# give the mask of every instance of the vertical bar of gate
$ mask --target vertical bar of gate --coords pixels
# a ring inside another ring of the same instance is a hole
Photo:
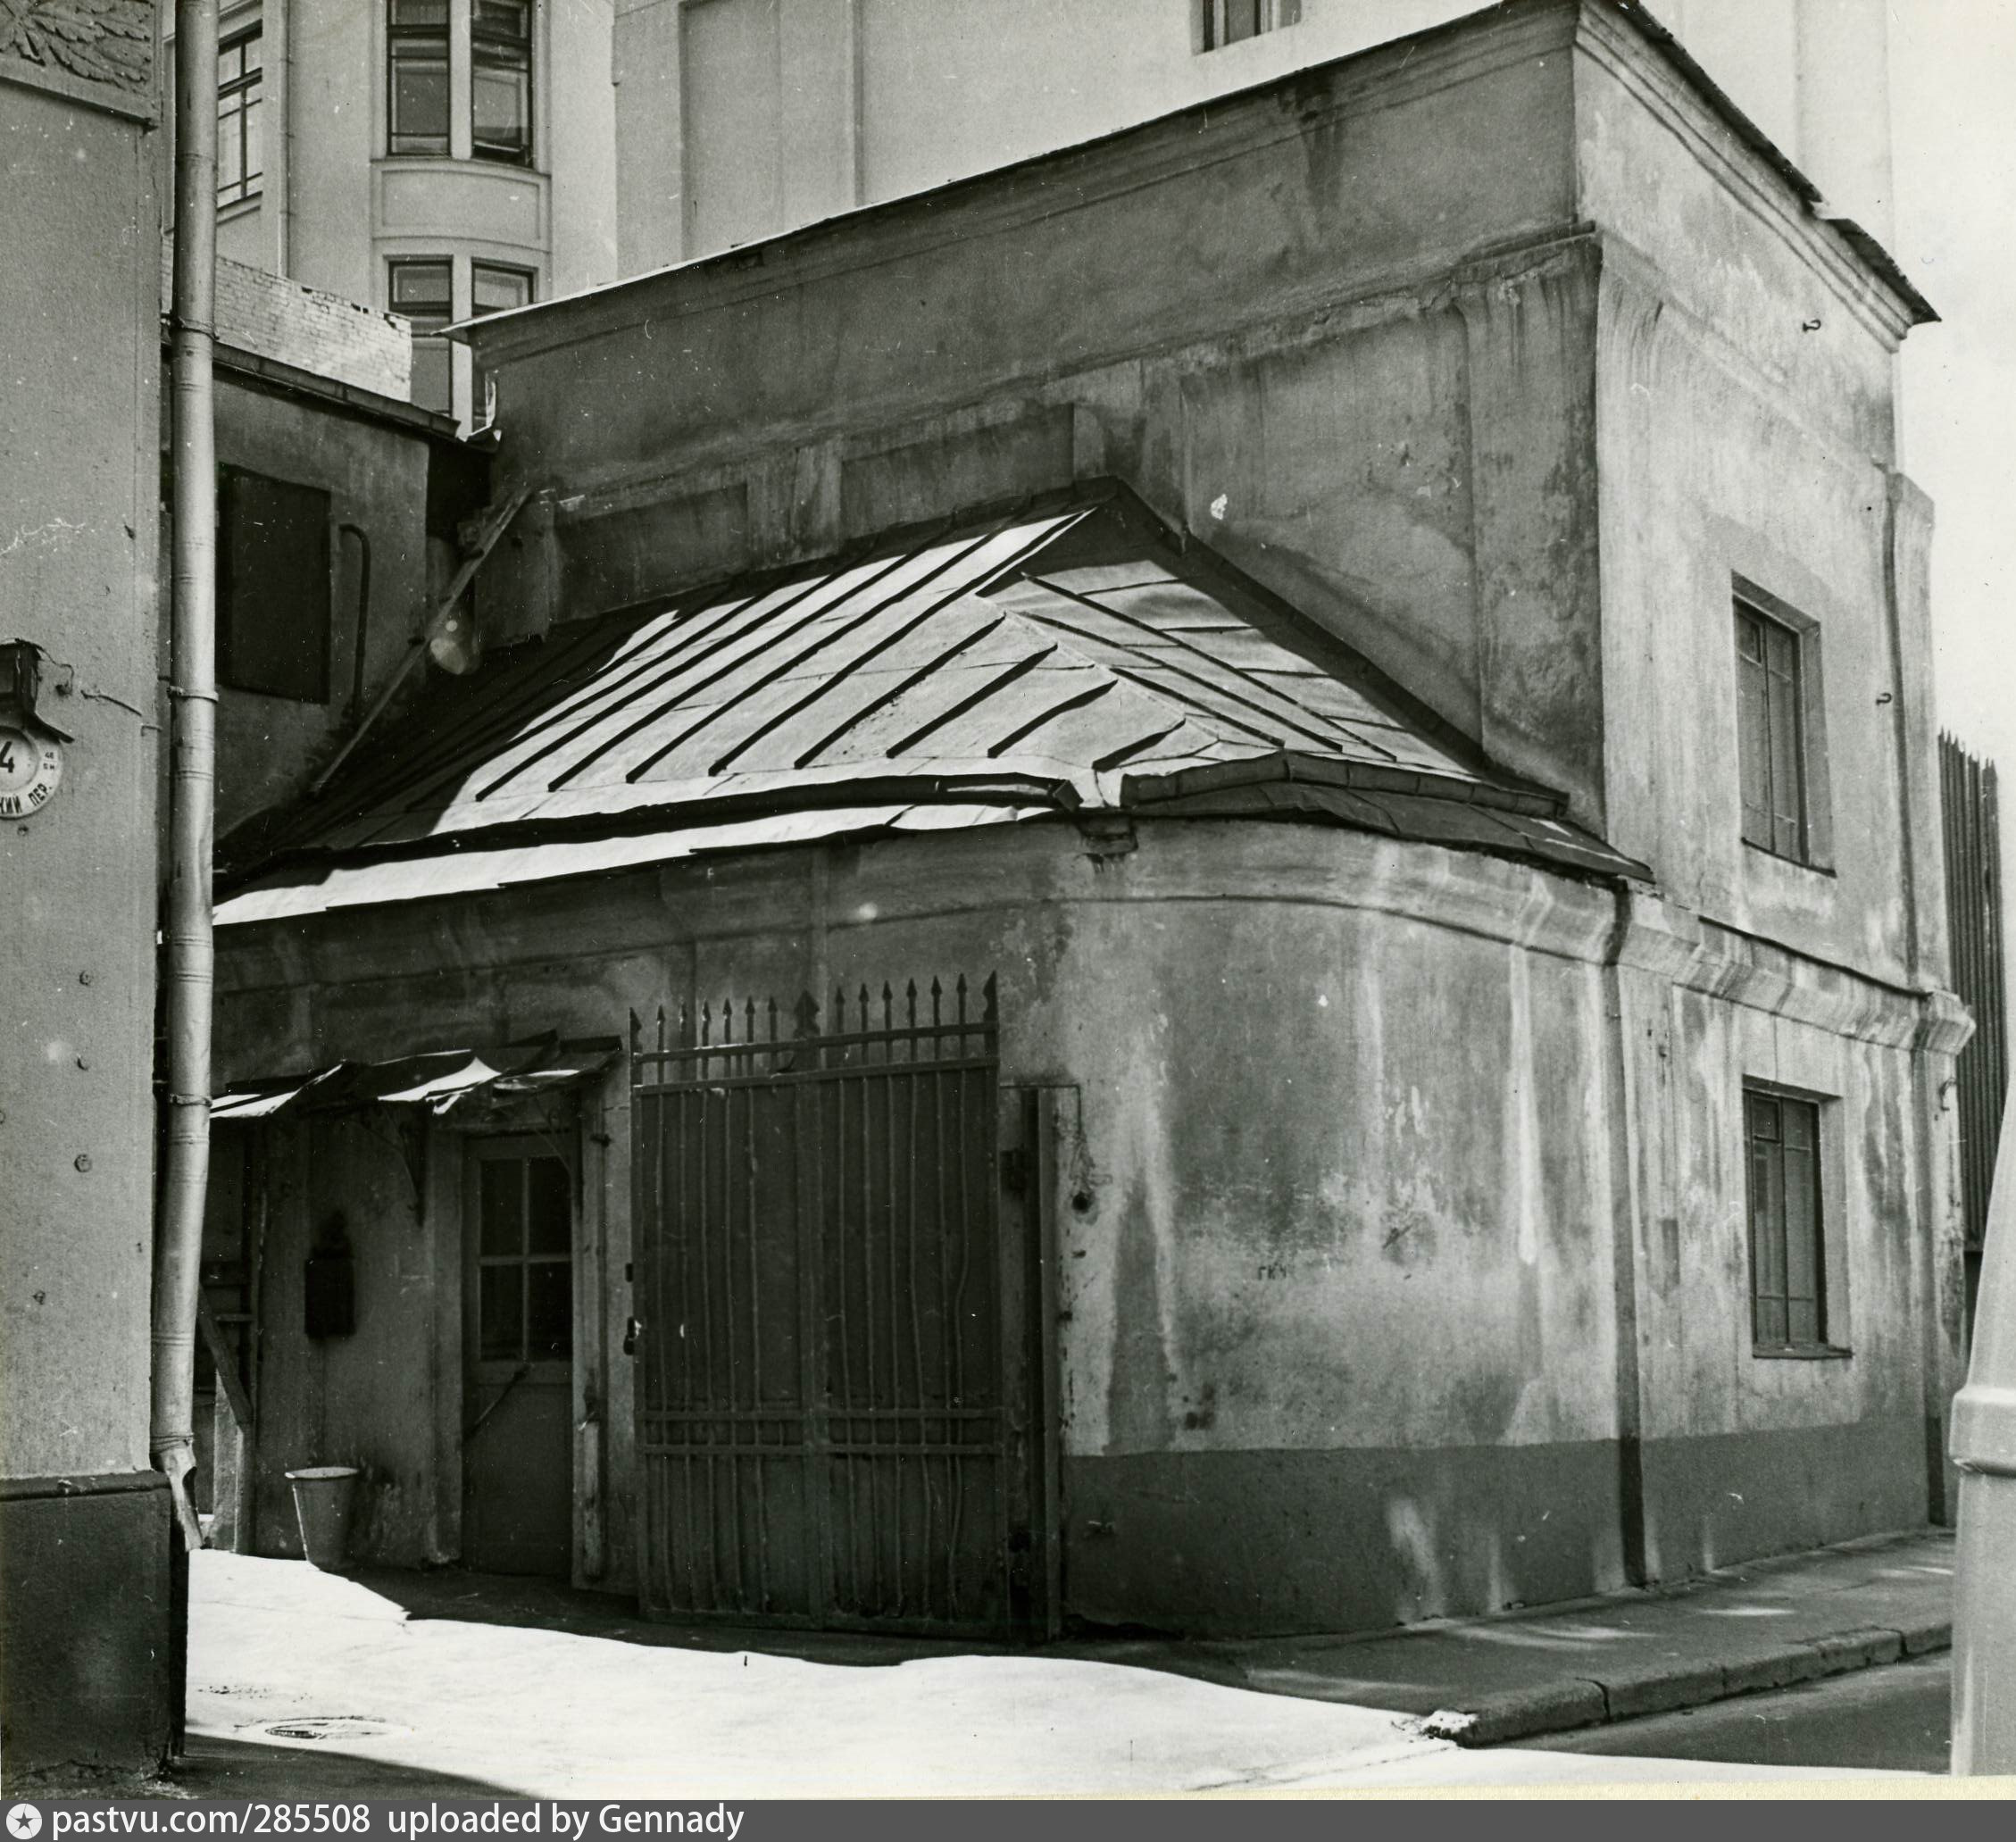
[[[953,1137],[940,1143],[941,1181],[949,1155],[957,1190],[957,1271],[952,1286],[950,1317],[952,1328],[953,1398],[962,1411],[967,1405],[965,1382],[966,1319],[963,1305],[971,1255],[963,1183],[965,1123],[963,1073],[955,1068],[949,1076],[954,1104]],[[968,1463],[965,1432],[971,1422],[961,1413],[953,1479],[952,1529],[947,1554],[948,1616],[956,1620],[960,1606],[959,1568]]]
[[[759,1198],[756,1113],[768,1097],[768,1090],[753,1085],[746,1089],[744,1185],[747,1200],[746,1230],[747,1241],[750,1317],[750,1421],[757,1531],[757,1611],[768,1612],[771,1602],[769,1566],[769,1521],[767,1511],[767,1450],[762,1393],[764,1370],[762,1337]],[[750,1066],[753,1074],[756,1057],[752,1053]]]
[[[698,1094],[684,1088],[679,1093],[678,1135],[679,1166],[678,1172],[679,1276],[676,1304],[679,1355],[681,1417],[679,1421],[680,1520],[685,1532],[684,1553],[688,1611],[700,1609],[694,1439],[700,1429],[691,1414],[696,1401],[692,1381],[695,1340],[689,1330],[693,1289],[691,1272],[696,1242],[691,1194],[701,1180],[701,1160],[696,1154],[701,1102]]]
[[[905,1561],[904,1534],[905,1516],[905,1423],[902,1417],[900,1338],[901,1313],[896,1272],[896,1189],[894,1129],[894,1089],[887,1060],[894,1049],[885,1036],[880,1084],[883,1102],[882,1138],[885,1248],[889,1315],[887,1337],[890,1369],[889,1416],[887,1421],[891,1454],[879,1463],[889,1471],[892,1504],[890,1569],[893,1576],[896,1617],[902,1618],[905,1604]],[[871,1071],[866,1079],[877,1079]]]
[[[829,1313],[825,1294],[823,1084],[815,1081],[796,1084],[792,1089],[796,1221],[798,1238],[800,1391],[808,1429],[802,1463],[805,1509],[813,1536],[809,1557],[809,1612],[821,1624],[837,1596],[837,1569],[834,1552],[831,1497],[834,1482],[827,1398],[826,1330]],[[818,1070],[820,1063],[809,996],[800,1012],[807,1072]],[[810,1182],[804,1181],[809,1159]]]
[[[866,1408],[865,1441],[856,1434],[855,1446],[866,1443],[867,1552],[866,1590],[876,1601],[872,1608],[865,1596],[860,1609],[866,1614],[879,1610],[884,1599],[880,1592],[882,1541],[880,1506],[883,1421],[877,1413],[876,1313],[871,1177],[871,1130],[869,1078],[863,1073],[840,1082],[842,1093],[852,1088],[856,1095],[855,1113],[859,1137],[856,1174],[859,1192],[859,1230],[862,1254],[863,1356],[863,1397],[853,1404]],[[860,1057],[865,1064],[866,1048],[862,1045]]]
[[[929,1416],[921,1337],[918,1264],[918,1206],[916,1163],[917,1114],[916,1041],[913,1036],[909,1042],[910,1063],[902,1077],[905,1107],[905,1160],[903,1192],[907,1217],[907,1290],[912,1346],[912,1377],[918,1443],[926,1448],[936,1442]],[[922,1521],[918,1603],[924,1616],[930,1615],[930,1561],[933,1522],[932,1489],[933,1459],[928,1449],[919,1454],[917,1468]]]

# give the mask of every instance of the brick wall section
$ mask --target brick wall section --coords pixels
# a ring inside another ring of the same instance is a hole
[[[220,343],[402,401],[410,401],[412,347],[410,325],[401,317],[221,257],[216,263],[216,335]],[[164,310],[171,296],[171,245],[164,240],[162,284]]]

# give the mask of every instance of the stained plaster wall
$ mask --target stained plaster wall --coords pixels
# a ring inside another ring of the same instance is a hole
[[[0,639],[29,641],[41,653],[41,718],[66,733],[62,787],[43,807],[0,822],[0,940],[6,999],[0,1047],[0,1745],[10,1790],[44,1774],[140,1773],[154,1768],[168,1740],[171,1713],[168,1496],[148,1454],[149,1320],[154,1179],[154,731],[162,719],[154,676],[159,204],[150,141],[155,95],[152,48],[142,38],[92,76],[70,70],[66,50],[15,32],[0,56],[0,348],[5,354],[7,411],[0,419]]]
[[[1693,997],[1646,1025],[1686,1087],[1677,1117],[1692,1122],[1649,1211],[1657,1227],[1645,1266],[1655,1294],[1719,1300],[1721,1316],[1658,1310],[1669,1329],[1647,1354],[1647,1488],[1656,1496],[1675,1465],[1725,1476],[1722,1501],[1684,1534],[1667,1529],[1695,1565],[1756,1541],[1765,1505],[1799,1505],[1773,1538],[1785,1546],[1843,1516],[1901,1515],[1929,1491],[1941,1503],[1945,1404],[1961,1377],[1953,1124],[1942,1096],[1962,1032],[1938,1021],[1946,970],[1929,683],[1929,505],[1895,469],[1895,354],[1905,325],[1894,298],[1844,276],[1836,246],[1799,232],[1791,199],[1705,129],[1670,74],[1629,59],[1612,27],[1587,34],[1578,87],[1582,183],[1590,213],[1604,225],[1597,386],[1603,655],[1610,838],[1657,866],[1663,896],[1724,935],[1721,950],[1739,960],[1773,962],[1775,946],[1820,963],[1809,975],[1830,995],[1798,1025],[1726,1015]],[[1760,1362],[1739,1332],[1746,1264],[1737,1106],[1745,1079],[1780,1081],[1829,1098],[1830,1155],[1863,1179],[1834,1221],[1862,1288],[1849,1303],[1854,1361]],[[1740,580],[1818,623],[1806,643],[1812,864],[1770,855],[1741,841],[1731,594]],[[1885,1428],[1893,1459],[1880,1469],[1842,1463],[1836,1448],[1844,1424]]]
[[[248,1551],[298,1557],[302,1546],[286,1471],[304,1466],[342,1464],[359,1468],[350,1552],[358,1560],[412,1566],[452,1556],[458,1528],[442,1516],[441,1463],[454,1453],[438,1439],[438,1418],[459,1411],[460,1296],[454,1150],[431,1142],[427,1115],[403,1107],[263,1126],[220,1126],[220,1133],[260,1133],[262,1193],[247,1199],[260,1226],[261,1306],[252,1529],[240,1540]],[[349,1335],[309,1338],[304,1332],[304,1263],[338,1213],[354,1258],[356,1329]]]
[[[370,542],[369,621],[364,642],[367,701],[406,656],[424,613],[429,578],[428,518],[430,440],[416,431],[335,410],[325,404],[254,386],[221,371],[217,396],[219,462],[329,492],[330,617],[328,699],[316,704],[225,687],[218,713],[217,829],[222,838],[250,816],[300,791],[348,733],[364,571],[359,545],[337,529],[346,521],[362,528]]]
[[[1844,1094],[1856,1131],[1893,1099],[1899,1054],[1803,1025],[1822,1004],[1805,967],[1746,983],[1723,954],[1609,966],[1623,935],[1616,896],[1485,858],[1298,827],[1198,823],[1141,828],[1132,851],[1090,844],[1061,825],[775,854],[614,879],[227,932],[221,1038],[231,1073],[555,1029],[605,1034],[668,1002],[996,971],[1002,980],[1004,1081],[1070,1088],[1056,1218],[1066,1596],[1074,1615],[1228,1629],[1362,1627],[1574,1594],[1923,1519],[1916,1270],[1887,1221],[1912,1160],[1895,1116],[1839,1168],[1831,1209],[1854,1313],[1855,1355],[1841,1363],[1775,1363],[1762,1388],[1748,1379],[1738,1101],[1742,1072]],[[593,1156],[582,1236],[607,1278],[578,1295],[578,1578],[615,1589],[632,1581],[630,1366],[615,1347],[629,1310],[627,1107],[621,1071],[587,1102]],[[1825,1483],[1796,1501],[1768,1475],[1778,1464]],[[1645,1538],[1632,1535],[1642,1395]],[[1638,1013],[1674,1019],[1663,1038],[1630,1039]]]

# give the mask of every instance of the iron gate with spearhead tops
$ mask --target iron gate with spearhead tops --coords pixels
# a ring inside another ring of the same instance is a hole
[[[782,1021],[776,1003],[685,1006],[675,1022],[660,1011],[653,1045],[632,1016],[635,1305],[642,1322],[637,1383],[642,1609],[652,1617],[998,1634],[1028,1621],[1033,1363],[1028,1360],[1029,1263],[1002,1224],[996,981],[973,997],[962,976],[951,989],[837,993],[825,1029],[809,995]]]

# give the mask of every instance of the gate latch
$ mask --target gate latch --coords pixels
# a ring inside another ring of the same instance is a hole
[[[1027,1148],[1018,1146],[1003,1149],[999,1154],[1001,1180],[1004,1188],[1019,1195],[1028,1189],[1030,1179],[1030,1156]]]
[[[643,1329],[641,1321],[633,1315],[627,1319],[621,1344],[621,1352],[626,1355],[634,1355]]]

